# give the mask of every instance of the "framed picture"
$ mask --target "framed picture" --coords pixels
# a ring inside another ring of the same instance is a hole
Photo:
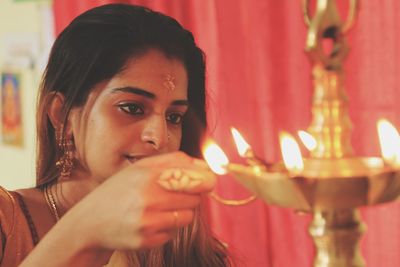
[[[23,144],[23,132],[22,121],[21,98],[21,75],[17,72],[6,71],[1,73],[1,121],[2,142],[7,145],[22,146]]]

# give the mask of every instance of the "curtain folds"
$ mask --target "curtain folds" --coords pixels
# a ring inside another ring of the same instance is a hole
[[[284,130],[294,133],[298,130],[307,128],[311,118],[310,108],[312,89],[310,64],[304,52],[306,28],[303,22],[300,1],[286,0],[239,1],[223,0],[135,0],[128,1],[72,0],[54,0],[56,31],[60,32],[76,15],[89,8],[105,3],[120,2],[140,4],[173,16],[193,32],[200,47],[205,51],[207,58],[207,87],[209,98],[209,108],[210,133],[233,161],[240,162],[228,130],[232,125],[241,131],[259,156],[270,161],[279,161],[278,132]],[[400,25],[400,0],[370,0],[360,2],[360,10],[356,24],[347,36],[351,49],[345,65],[346,77],[346,91],[349,97],[349,110],[353,123],[352,143],[357,155],[379,155],[378,140],[375,127],[376,119],[385,117],[400,126],[400,108],[398,104],[400,99],[400,37],[397,33]],[[210,218],[214,231],[221,240],[227,243],[238,261],[238,266],[259,267],[311,267],[314,253],[313,244],[306,230],[311,217],[298,215],[289,210],[267,205],[258,200],[244,207],[225,207],[210,199]],[[389,267],[400,266],[400,203],[390,203],[375,207],[362,209],[362,214],[368,229],[362,241],[362,251],[368,266],[382,266]],[[217,193],[229,198],[247,197],[249,193],[228,176],[223,176],[219,181]],[[346,14],[347,1],[339,0],[342,13]]]

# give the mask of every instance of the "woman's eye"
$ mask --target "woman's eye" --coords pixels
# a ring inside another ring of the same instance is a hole
[[[167,115],[167,119],[170,123],[175,124],[181,124],[183,119],[183,115],[178,113],[172,113]]]
[[[123,104],[120,104],[119,107],[121,110],[129,114],[136,115],[140,115],[144,114],[144,112],[143,108],[139,105],[134,103],[127,103]]]

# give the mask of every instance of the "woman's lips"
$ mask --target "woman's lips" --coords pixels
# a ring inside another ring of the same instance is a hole
[[[135,156],[131,155],[125,155],[125,158],[131,163],[133,163],[145,157],[146,156],[140,155]]]

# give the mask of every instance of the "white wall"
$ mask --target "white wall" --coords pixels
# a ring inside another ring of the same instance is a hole
[[[50,3],[45,1],[26,1],[0,0],[0,72],[9,69],[13,69],[21,73],[21,97],[23,132],[23,146],[19,147],[3,144],[0,130],[0,185],[9,189],[13,189],[33,186],[35,182],[35,110],[37,90],[40,79],[43,62],[43,57],[48,48],[49,36],[52,36],[52,21],[47,16],[50,10]],[[33,50],[31,59],[34,64],[29,64],[29,57],[22,57],[23,61],[13,62],[17,58],[13,55],[10,56],[8,45],[10,39],[21,37],[31,39],[26,47]]]

